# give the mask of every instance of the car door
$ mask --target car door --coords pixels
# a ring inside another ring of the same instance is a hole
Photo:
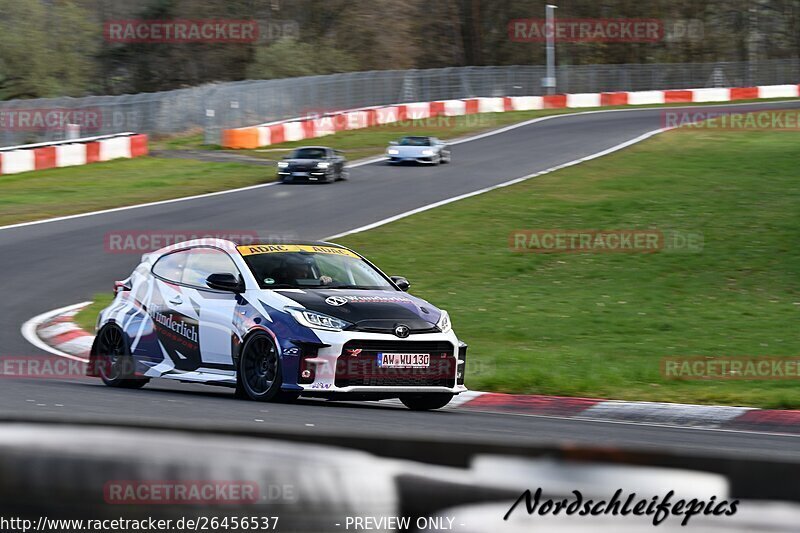
[[[171,370],[192,371],[198,368],[200,361],[199,315],[193,304],[191,296],[182,281],[185,268],[191,255],[191,248],[166,254],[157,260],[153,267],[154,286],[147,311],[152,320],[158,342],[165,359],[155,368],[162,374]]]
[[[237,335],[234,326],[234,314],[236,309],[238,296],[232,292],[210,289],[206,282],[209,275],[217,273],[230,273],[241,278],[241,274],[233,261],[227,253],[220,249],[208,247],[193,248],[183,272],[182,282],[186,289],[189,302],[198,318],[199,356],[197,369],[233,370],[232,358],[234,339]]]

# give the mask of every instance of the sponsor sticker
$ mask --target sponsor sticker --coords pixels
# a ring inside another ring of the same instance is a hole
[[[273,253],[307,252],[346,256],[356,258],[360,258],[357,254],[345,249],[334,247],[311,245],[272,244],[271,244],[269,245],[248,245],[238,246],[237,249],[242,256]]]
[[[379,296],[343,295],[341,296],[331,296],[325,299],[327,304],[334,306],[339,306],[344,305],[347,303],[414,303],[410,299],[402,297],[386,296]]]

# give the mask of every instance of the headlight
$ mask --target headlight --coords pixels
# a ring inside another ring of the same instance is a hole
[[[326,162],[320,162],[316,164],[317,168],[324,169],[328,168],[330,165],[330,163]]]
[[[314,329],[333,331],[340,331],[351,325],[349,322],[320,313],[305,309],[293,308],[285,308],[295,319],[301,325]]]
[[[388,149],[387,152],[390,155],[395,155],[399,154],[399,150],[395,149]]]
[[[289,165],[289,163],[284,161],[279,161],[277,164],[278,168],[287,168]]]
[[[434,151],[432,150],[423,150],[422,153],[422,155],[430,156],[434,154]]]
[[[446,311],[442,310],[441,315],[436,325],[442,331],[440,332],[446,333],[450,331],[452,327],[449,315]]]

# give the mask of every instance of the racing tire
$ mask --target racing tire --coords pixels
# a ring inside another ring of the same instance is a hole
[[[276,346],[270,337],[265,334],[257,333],[247,338],[243,346],[237,365],[237,382],[235,396],[255,401],[270,402],[290,401],[297,397],[292,393],[285,393],[281,391],[282,379],[282,367]]]
[[[452,153],[448,152],[446,157],[444,157],[441,159],[441,163],[445,164],[449,164],[451,161],[451,154]]]
[[[344,181],[348,179],[349,177],[349,171],[345,168],[343,168],[340,172],[337,179],[339,181]]]
[[[98,333],[96,342],[93,347],[94,351],[92,359],[98,367],[98,373],[104,384],[110,387],[130,389],[139,389],[143,387],[149,382],[149,378],[134,377],[135,373],[135,363],[123,332],[116,324],[107,324]]]
[[[400,401],[409,409],[413,411],[423,411],[439,409],[447,405],[453,399],[453,394],[443,393],[428,393],[430,394],[405,395],[400,397]]]

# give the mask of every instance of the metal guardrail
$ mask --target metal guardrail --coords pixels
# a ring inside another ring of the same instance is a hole
[[[165,135],[196,130],[205,132],[206,142],[218,144],[222,128],[231,128],[331,111],[397,103],[489,96],[541,95],[547,92],[542,85],[545,66],[505,66],[459,67],[419,70],[395,70],[360,72],[271,80],[254,80],[213,84],[179,90],[129,95],[6,101],[0,103],[0,146],[65,139],[64,122],[73,119],[85,122],[81,135],[101,135],[124,131],[134,131],[155,135]],[[768,85],[796,83],[800,80],[800,59],[787,59],[756,62],[735,62],[668,64],[563,65],[557,68],[557,93],[571,93]],[[85,115],[68,115],[67,111],[83,111]]]

